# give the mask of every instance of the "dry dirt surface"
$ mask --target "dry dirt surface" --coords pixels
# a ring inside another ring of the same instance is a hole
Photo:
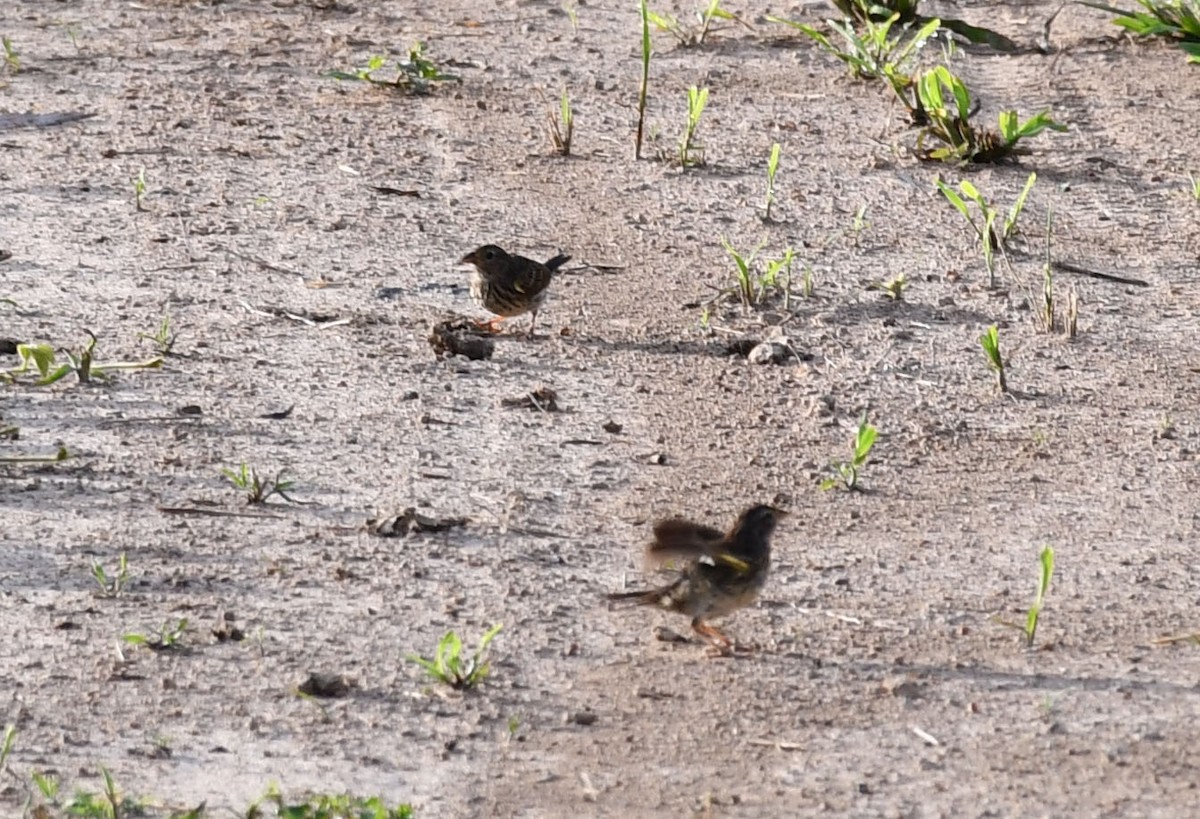
[[[576,28],[557,0],[410,2],[63,2],[8,0],[0,21],[21,62],[0,75],[0,111],[96,114],[74,123],[0,130],[0,290],[0,338],[78,350],[92,331],[97,362],[146,360],[164,313],[177,339],[161,370],[120,372],[111,382],[0,386],[2,456],[69,454],[60,464],[0,464],[0,691],[17,740],[0,777],[0,814],[19,816],[36,770],[95,793],[104,765],[127,795],[237,816],[274,781],[288,794],[349,792],[412,803],[416,816],[1188,816],[1200,801],[1200,650],[1184,636],[1200,631],[1196,485],[1200,429],[1198,213],[1186,174],[1199,173],[1200,69],[1166,44],[1121,40],[1105,13],[1069,4],[1053,23],[1050,53],[959,48],[952,63],[981,101],[980,121],[1049,108],[1070,131],[1039,136],[1019,164],[963,170],[916,161],[913,134],[882,88],[849,78],[843,66],[765,14],[820,23],[823,4],[730,5],[750,26],[725,24],[699,48],[655,34],[644,159],[635,161],[640,22],[630,0],[578,2]],[[654,519],[678,513],[722,527],[756,501],[788,506],[761,601],[718,623],[753,652],[715,659],[699,643],[657,640],[656,627],[691,634],[681,616],[608,607],[604,593],[644,585],[640,552]],[[454,315],[477,317],[458,258],[485,241],[540,258],[571,253],[530,340],[516,318],[487,358],[435,357],[429,330]],[[967,223],[936,193],[933,178],[968,179],[1006,209],[1032,169],[1040,174],[1023,217],[1026,246],[990,287]],[[721,238],[776,259],[789,247],[812,272],[812,294],[746,311],[730,300],[703,307],[733,279]],[[462,696],[430,682],[406,654],[427,654],[451,628],[470,646],[498,622],[490,679]],[[419,96],[322,76],[386,53],[403,58],[413,43],[460,80]],[[1053,208],[1055,258],[1147,282],[1144,288],[1060,273],[1056,296],[1078,295],[1078,337],[1038,329],[1046,211]],[[959,3],[923,8],[992,27],[1031,47],[1057,3]],[[712,91],[700,131],[709,165],[685,171],[652,157],[675,146],[692,84]],[[819,489],[864,412],[880,433],[857,492]],[[221,473],[242,463],[296,480],[289,496],[252,507]],[[1046,543],[1058,561],[1033,650],[1003,621],[1023,623]],[[545,121],[565,86],[577,113],[572,157],[552,153]],[[977,338],[995,323],[1009,359],[1009,395],[997,395]],[[729,349],[781,326],[793,356],[759,365]],[[409,510],[408,525],[460,518],[445,529],[383,538],[364,524]],[[187,619],[179,647],[160,651],[121,640]],[[766,158],[774,141],[783,148],[771,221],[762,220]],[[312,672],[351,678],[343,697],[300,696]],[[112,575],[124,554],[129,578],[118,596],[98,595],[93,562]],[[873,287],[903,274],[909,285],[895,302]],[[699,2],[660,8],[690,20]],[[538,403],[504,404],[546,387]]]

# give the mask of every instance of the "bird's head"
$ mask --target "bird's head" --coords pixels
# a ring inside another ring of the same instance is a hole
[[[770,538],[774,531],[779,520],[787,515],[786,511],[767,505],[757,505],[743,511],[734,527],[730,538],[740,552],[753,552],[768,547]]]
[[[482,272],[494,272],[507,266],[509,258],[508,254],[498,246],[492,245],[484,245],[467,254],[460,260],[460,264],[472,264]]]

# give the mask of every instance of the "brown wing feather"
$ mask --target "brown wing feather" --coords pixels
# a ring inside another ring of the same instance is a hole
[[[720,552],[720,548],[725,538],[725,534],[716,529],[680,519],[672,519],[658,522],[654,527],[654,540],[646,547],[646,561],[652,565],[659,565],[675,558],[694,560],[706,555],[712,556]]]
[[[552,280],[554,268],[523,257],[515,257],[511,268],[513,272],[513,286],[520,292],[531,297],[540,293],[548,287]]]

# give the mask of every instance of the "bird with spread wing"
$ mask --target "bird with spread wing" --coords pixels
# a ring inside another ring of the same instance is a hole
[[[677,560],[683,563],[679,576],[670,584],[649,590],[612,593],[607,596],[611,600],[656,607],[691,616],[692,630],[725,653],[732,648],[734,642],[708,621],[750,605],[758,596],[768,577],[771,553],[770,540],[779,519],[787,513],[772,506],[756,505],[743,512],[729,531],[724,532],[679,518],[660,521],[653,527],[654,539],[646,548],[647,564],[660,565]]]

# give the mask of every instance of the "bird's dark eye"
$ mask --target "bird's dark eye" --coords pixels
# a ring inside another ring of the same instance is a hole
[[[495,252],[492,250],[487,250],[485,254],[485,259],[490,261],[495,259]]]

